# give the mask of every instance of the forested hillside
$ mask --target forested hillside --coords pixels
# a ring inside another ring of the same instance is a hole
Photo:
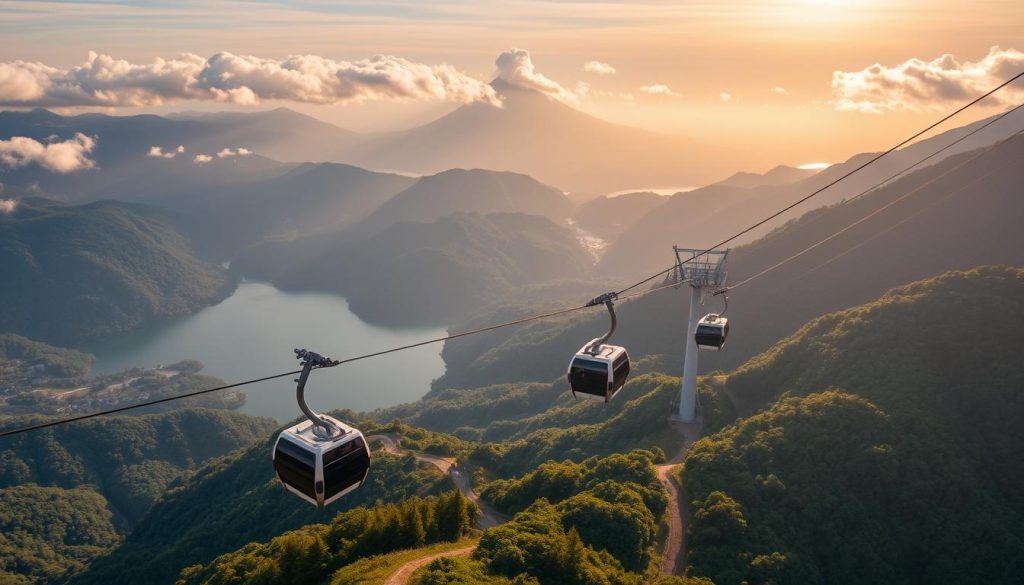
[[[407,325],[424,323],[441,324],[470,315],[474,311],[531,284],[582,276],[590,266],[590,260],[570,230],[542,217],[519,214],[470,214],[458,213],[430,223],[405,223],[394,225],[369,238],[353,240],[344,232],[254,247],[235,260],[231,268],[248,277],[266,279],[283,288],[327,290],[345,295],[353,311],[366,320]]]
[[[198,564],[206,565],[220,555],[239,549],[254,541],[267,541],[283,533],[309,524],[329,522],[339,512],[377,502],[398,502],[416,496],[424,496],[440,492],[447,482],[433,466],[420,464],[412,457],[374,453],[371,471],[364,486],[328,508],[320,510],[298,500],[284,489],[274,476],[270,455],[274,437],[269,438],[244,451],[216,460],[205,466],[178,488],[167,493],[118,548],[92,565],[76,582],[103,584],[116,580],[136,580],[149,583],[173,583],[182,569]]]
[[[226,585],[230,583],[300,582],[307,583],[326,583],[332,573],[357,559],[440,542],[454,542],[468,534],[478,513],[476,507],[457,490],[422,499],[417,496],[404,500],[399,504],[378,502],[373,508],[361,507],[337,514],[329,523],[309,525],[274,538],[266,543],[252,543],[237,551],[222,555],[206,566],[197,565],[183,569],[178,583],[184,585]]]
[[[186,315],[224,298],[235,286],[225,270],[196,258],[188,240],[178,231],[168,213],[147,207],[113,202],[101,202],[79,206],[67,206],[41,199],[22,199],[12,213],[0,214],[0,331],[11,332],[42,341],[66,345],[123,332],[170,317]]]
[[[1019,489],[1024,479],[1021,461],[1024,375],[1015,364],[1024,340],[1024,270],[991,267],[947,274],[894,289],[875,302],[817,319],[727,377],[727,391],[747,409],[765,406],[765,411],[698,442],[689,452],[683,477],[693,506],[690,539],[691,571],[725,585],[736,583],[891,583],[896,582],[1015,583],[1024,569],[1024,502]]]
[[[26,585],[55,581],[78,572],[96,557],[106,553],[117,544],[120,538],[105,499],[89,487],[64,489],[27,484],[0,489],[0,582],[12,585]]]
[[[162,414],[102,417],[5,438],[0,445],[0,489],[29,483],[64,488],[90,486],[104,496],[121,521],[129,525],[135,524],[172,483],[181,477],[184,471],[261,439],[277,426],[272,420],[218,410],[182,409]],[[13,428],[40,421],[38,417],[5,418],[0,428]]]

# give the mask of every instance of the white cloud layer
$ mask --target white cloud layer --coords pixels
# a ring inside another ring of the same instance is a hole
[[[147,153],[147,157],[152,157],[169,159],[173,159],[178,154],[184,153],[185,149],[183,145],[179,145],[176,149],[164,152],[160,146],[152,146]]]
[[[834,71],[831,84],[836,98],[831,102],[837,110],[877,113],[908,110],[925,111],[944,108],[951,102],[964,102],[988,91],[1024,68],[1024,53],[1017,50],[992,47],[984,58],[976,62],[959,62],[951,55],[947,54],[928,62],[915,58],[893,67],[876,64],[859,71],[850,72]],[[1017,101],[1024,92],[1019,86],[996,93],[987,104],[1004,104]]]
[[[202,165],[211,162],[214,158],[205,154],[199,154],[193,157],[193,161],[195,164]]]
[[[497,67],[496,77],[512,85],[541,92],[564,101],[574,102],[578,100],[578,96],[558,83],[537,72],[531,58],[529,51],[522,49],[514,48],[500,54],[495,63]]]
[[[677,97],[679,94],[673,91],[672,91],[670,87],[664,84],[654,84],[650,85],[644,85],[639,88],[640,92],[651,95],[657,95]]]
[[[253,153],[252,151],[246,148],[238,148],[237,150],[233,150],[229,148],[224,148],[215,155],[219,158],[223,158],[237,156],[247,156]]]
[[[612,75],[616,73],[616,69],[612,65],[598,61],[594,60],[586,62],[582,67],[582,71],[604,76],[607,75]]]
[[[328,104],[381,100],[435,100],[462,103],[481,101],[498,105],[500,100],[491,86],[445,64],[431,65],[413,62],[399,57],[382,55],[358,61],[337,61],[313,55],[299,55],[277,60],[220,52],[206,59],[196,54],[184,54],[172,59],[159,58],[148,64],[136,64],[91,52],[84,64],[68,69],[60,69],[36,62],[16,61],[0,63],[0,106],[31,107],[98,106],[108,107],[155,106],[174,100],[208,100],[252,105],[266,99]]]
[[[5,140],[0,140],[0,165],[10,168],[16,168],[32,164],[36,164],[53,172],[64,174],[93,167],[95,163],[87,156],[96,146],[95,138],[77,132],[72,138],[62,142],[43,143],[31,138],[18,136]]]
[[[776,86],[770,89],[771,93],[778,95],[787,95],[788,91],[783,87],[779,86]]]
[[[4,215],[13,213],[16,209],[18,205],[18,201],[14,199],[0,199],[0,215]]]
[[[723,102],[731,102],[733,99],[733,95],[727,92],[721,92],[719,95],[719,99]]]

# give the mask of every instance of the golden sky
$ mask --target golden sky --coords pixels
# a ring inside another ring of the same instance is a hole
[[[1024,60],[1024,1],[965,1],[799,0],[672,2],[470,1],[312,2],[0,2],[0,102],[51,105],[62,96],[39,102],[19,81],[27,66],[12,67],[18,61],[45,65],[58,73],[36,67],[31,75],[53,77],[85,63],[90,51],[132,64],[147,64],[189,53],[201,61],[221,52],[280,63],[291,55],[313,55],[323,59],[313,65],[335,67],[381,55],[397,57],[398,75],[415,75],[416,90],[382,94],[371,89],[328,98],[270,90],[228,98],[215,87],[202,95],[171,93],[158,105],[151,99],[141,108],[118,96],[116,107],[87,105],[64,111],[92,110],[123,113],[264,108],[285,105],[354,130],[394,129],[423,123],[469,100],[489,99],[473,81],[490,81],[498,69],[494,59],[514,47],[529,51],[530,78],[574,106],[606,120],[684,135],[701,144],[741,144],[756,154],[738,164],[750,170],[765,171],[770,165],[842,160],[856,152],[881,150],[958,105]],[[1024,97],[1024,82],[1018,91],[972,116],[989,115]]]

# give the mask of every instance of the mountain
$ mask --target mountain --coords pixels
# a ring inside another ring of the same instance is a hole
[[[750,188],[765,186],[773,186],[789,184],[805,179],[819,172],[818,170],[796,168],[780,164],[763,174],[747,172],[738,172],[717,184],[733,187]]]
[[[733,249],[729,257],[729,283],[739,282],[803,250],[917,188],[921,190],[852,229],[731,293],[728,311],[731,328],[730,339],[722,352],[701,352],[702,371],[734,368],[818,315],[867,302],[895,286],[943,272],[989,264],[1024,266],[1024,243],[1017,219],[1024,214],[1024,202],[1019,195],[1024,173],[1018,162],[1024,154],[1024,136],[1006,140],[985,151],[960,154],[914,173],[853,202],[819,209],[755,242]],[[493,332],[447,343],[443,353],[448,368],[438,386],[465,387],[523,380],[550,380],[564,371],[566,361],[581,344],[607,328],[607,316],[596,310],[592,314],[532,323],[512,331]],[[680,368],[689,292],[668,289],[643,298],[618,304],[619,323],[614,341],[629,348],[632,356],[667,355]],[[520,313],[477,317],[474,322],[487,323],[494,319],[509,320],[534,312],[525,307]],[[719,299],[707,298],[704,313],[722,309]],[[656,268],[666,268],[674,258],[667,249]],[[523,363],[532,364],[529,373],[514,366]]]
[[[235,171],[220,163],[216,175],[241,173],[252,179],[274,170],[281,163],[270,163],[269,159],[292,161],[329,161],[338,158],[333,153],[345,150],[357,135],[310,117],[282,108],[266,112],[206,114],[171,118],[154,115],[116,116],[97,114],[63,116],[41,109],[24,112],[0,111],[0,140],[15,136],[26,136],[45,143],[51,139],[66,140],[79,132],[95,138],[96,144],[89,156],[96,168],[60,175],[31,165],[5,172],[4,183],[8,188],[75,201],[103,198],[122,198],[119,193],[112,193],[111,185],[128,180],[147,188],[124,193],[134,199],[145,200],[149,189],[161,189],[171,186],[179,189],[205,166],[192,162],[195,155],[206,154],[216,163],[230,162],[244,167]],[[171,154],[180,144],[185,151],[169,159],[146,156],[152,146],[156,146]],[[235,152],[240,148],[250,150],[254,155],[217,157],[225,148]],[[173,182],[154,180],[153,173],[160,174],[170,169],[176,174]],[[213,184],[228,182],[215,176]]]
[[[795,183],[767,184],[751,188],[739,187],[729,181],[674,195],[663,205],[636,220],[606,251],[598,267],[601,274],[623,278],[637,277],[657,271],[673,260],[672,245],[694,248],[712,246],[825,186],[874,158],[875,153],[861,153]],[[731,242],[732,247],[751,242],[817,208],[839,203],[869,189],[987,121],[983,121],[948,131],[890,154],[802,204]],[[1024,108],[928,161],[924,168],[938,163],[957,153],[988,145],[1011,136],[1024,125]]]
[[[370,168],[394,169],[427,174],[458,167],[513,171],[528,174],[543,182],[574,191],[611,192],[625,189],[702,183],[728,171],[730,157],[715,149],[703,147],[681,138],[614,124],[586,114],[542,93],[496,80],[491,84],[505,98],[502,108],[480,103],[465,105],[435,121],[412,129],[368,138],[352,150],[350,162]]]
[[[666,202],[668,198],[648,191],[618,195],[613,197],[604,196],[593,199],[579,206],[573,217],[577,226],[589,233],[606,241],[613,241],[635,221]]]
[[[193,253],[190,241],[179,232],[171,215],[154,208],[106,201],[71,207],[42,199],[21,199],[11,213],[0,214],[0,329],[35,339],[65,345],[126,331],[155,321],[188,314],[224,298],[235,286],[224,269],[201,261]]]
[[[519,214],[482,214],[457,213],[429,223],[397,223],[365,239],[352,240],[345,231],[288,242],[270,243],[252,248],[235,259],[231,269],[247,277],[269,280],[279,287],[333,291],[346,296],[353,311],[364,319],[389,323],[421,323],[444,324],[467,315],[530,284],[581,276],[592,263],[572,232],[542,217]]]
[[[891,583],[928,582],[961,583],[1016,583],[1024,566],[1024,504],[1019,487],[1024,480],[1024,467],[1019,456],[1024,444],[1019,422],[1024,413],[1020,390],[1024,376],[1015,363],[1024,342],[1024,270],[988,266],[966,272],[954,272],[894,289],[872,303],[820,317],[724,378],[725,389],[746,409],[764,410],[696,443],[687,456],[682,477],[692,503],[689,548],[690,571],[724,585],[741,583]],[[992,319],[991,306],[1000,306],[999,319]]]
[[[223,148],[244,147],[276,160],[288,162],[322,162],[343,160],[345,153],[363,138],[360,134],[344,129],[310,116],[296,112],[288,108],[280,107],[273,110],[257,112],[230,112],[211,113],[185,112],[169,116],[172,120],[202,124],[210,137],[196,144],[196,148],[216,152]]]
[[[356,226],[382,204],[414,184],[416,179],[393,174],[371,172],[357,167],[335,163],[304,163],[286,168],[277,165],[281,172],[268,177],[240,177],[219,186],[186,186],[160,196],[154,202],[186,216],[200,251],[206,256],[219,260],[227,260],[246,247],[267,240],[293,239],[321,232],[329,232]],[[209,166],[214,171],[223,162],[217,161]]]
[[[543,184],[526,175],[477,169],[452,169],[419,179],[376,209],[359,227],[360,233],[369,233],[400,222],[430,222],[454,213],[480,213],[509,212],[543,216],[557,223],[563,223],[571,213],[572,205],[561,191]]]

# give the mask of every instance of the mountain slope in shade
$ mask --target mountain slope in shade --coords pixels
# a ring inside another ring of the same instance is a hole
[[[694,248],[714,245],[842,177],[875,157],[875,153],[862,153],[795,183],[775,185],[769,184],[747,189],[730,185],[728,181],[672,196],[666,204],[635,221],[617,241],[608,248],[599,266],[600,273],[622,278],[638,276],[656,271],[674,259],[671,248],[675,244]],[[984,121],[955,129],[890,154],[823,191],[815,197],[731,242],[732,247],[752,241],[816,208],[834,204],[853,197],[870,188],[958,138]],[[954,153],[963,152],[968,145],[985,146],[1011,135],[1024,126],[1024,108],[1012,114],[930,160],[922,168],[939,163]]]
[[[237,257],[231,268],[247,277],[269,280],[280,287],[333,291],[346,296],[353,311],[362,318],[378,322],[410,324],[437,324],[467,317],[472,312],[532,284],[583,275],[591,262],[571,231],[543,217],[503,213],[485,215],[457,213],[430,223],[397,223],[366,239],[353,240],[345,232],[257,246]]]
[[[730,157],[680,138],[610,123],[581,112],[537,91],[519,88],[497,80],[491,84],[506,98],[502,109],[481,103],[466,105],[433,122],[408,130],[369,138],[352,151],[352,162],[366,167],[430,173],[457,167],[517,171],[571,191],[609,192],[646,186],[655,187],[706,182],[729,171]]]
[[[66,206],[42,199],[24,199],[12,213],[0,214],[0,330],[17,333],[35,339],[66,345],[134,329],[148,323],[188,314],[224,298],[236,285],[223,268],[198,260],[188,239],[179,232],[171,214],[144,206],[106,201],[80,206]]]
[[[562,192],[523,174],[475,169],[453,169],[419,179],[403,191],[384,203],[369,216],[360,228],[368,233],[401,222],[431,222],[453,213],[480,213],[509,212],[543,216],[561,224],[571,213],[572,205]]]
[[[1019,226],[1024,209],[1020,186],[1024,179],[1024,136],[1006,140],[956,171],[950,170],[975,153],[957,155],[853,202],[815,211],[756,242],[732,250],[729,262],[729,283],[737,283],[812,245],[947,171],[951,172],[900,203],[791,262],[729,294],[730,337],[723,352],[702,352],[700,361],[703,372],[734,367],[788,335],[812,318],[874,299],[892,287],[951,270],[961,270],[989,264],[1024,266],[1024,235]],[[564,372],[564,361],[581,343],[607,328],[607,316],[597,315],[529,325],[510,333],[491,333],[447,343],[443,355],[448,366],[442,384],[447,387],[466,387],[516,380],[549,380]],[[635,301],[619,303],[616,343],[627,346],[634,357],[665,354],[681,370],[689,293],[669,289]],[[704,312],[721,310],[719,299],[705,299]],[[666,268],[673,260],[670,248],[658,268]],[[531,372],[517,371],[514,364],[531,363]]]

